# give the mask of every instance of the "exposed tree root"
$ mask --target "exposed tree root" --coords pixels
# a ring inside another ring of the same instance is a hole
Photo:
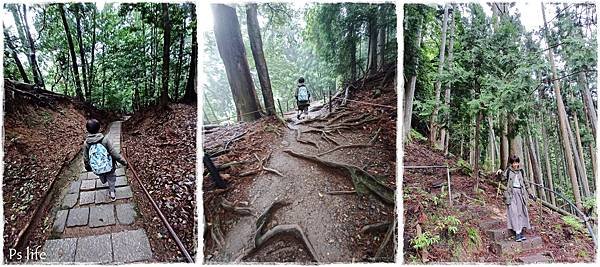
[[[395,218],[394,221],[388,228],[388,230],[383,240],[374,257],[377,258],[379,258],[384,251],[385,248],[389,242],[393,235],[394,236],[395,236],[394,233],[396,229],[397,221]],[[394,242],[395,244],[395,239]]]
[[[259,216],[255,224],[256,226],[256,230],[254,238],[254,246],[236,259],[236,262],[242,260],[250,255],[254,253],[267,243],[268,240],[278,235],[291,235],[304,243],[304,245],[312,258],[318,263],[315,251],[310,241],[304,233],[302,229],[299,225],[295,224],[278,225],[270,229],[265,231],[265,227],[270,221],[274,213],[283,206],[289,205],[289,203],[282,201],[275,201]]]
[[[325,192],[326,194],[333,195],[338,195],[349,194],[353,194],[358,193],[354,190],[349,190],[351,191],[329,191]]]
[[[240,177],[248,176],[250,175],[261,174],[265,171],[273,173],[278,175],[282,177],[284,177],[284,175],[280,172],[276,170],[271,168],[265,167],[267,164],[272,154],[272,152],[270,152],[264,159],[260,159],[256,154],[254,154],[255,158],[259,161],[259,167],[256,169],[244,172],[238,175]]]
[[[224,150],[227,150],[228,146],[233,142],[237,141],[238,140],[248,133],[248,131],[247,130],[242,133],[237,135],[228,141],[227,141],[223,147]]]
[[[230,162],[223,164],[217,166],[217,168],[220,172],[221,171],[234,166],[241,165],[249,163],[252,163],[256,160],[242,160],[240,161],[236,161]]]
[[[221,230],[220,229],[220,221],[218,216],[216,216],[213,222],[210,227],[210,231],[211,237],[212,239],[219,248],[223,247],[224,243],[225,243],[224,236]]]
[[[372,145],[366,144],[352,144],[348,145],[344,145],[338,146],[334,148],[324,152],[317,154],[318,157],[328,154],[341,149],[348,148],[362,148],[369,147]]]
[[[317,162],[327,166],[344,170],[348,172],[351,177],[357,192],[361,192],[360,188],[365,188],[377,195],[387,204],[395,204],[395,190],[386,185],[370,174],[357,166],[329,161],[324,160],[316,156],[307,155],[289,150],[285,150],[283,151],[293,156]]]
[[[296,139],[297,142],[314,146],[318,149],[320,149],[317,143],[314,142],[309,140],[304,140],[300,138],[302,131],[299,129],[297,129],[296,132],[297,132]]]
[[[239,206],[236,205],[236,204],[229,201],[224,198],[223,198],[221,202],[221,206],[225,209],[233,212],[239,215],[244,216],[253,216],[254,214],[253,210],[247,207]]]
[[[387,221],[383,221],[385,222],[380,222],[363,226],[360,231],[360,233],[364,233],[375,232],[384,230],[388,229],[391,222]]]

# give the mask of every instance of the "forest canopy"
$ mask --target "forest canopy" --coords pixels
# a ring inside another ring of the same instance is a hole
[[[160,103],[164,105],[168,102],[196,102],[195,92],[197,55],[195,5],[190,3],[174,4],[146,3],[129,4],[109,3],[74,3],[70,4],[6,4],[2,12],[4,20],[4,78],[35,84],[47,90],[75,97],[101,109],[129,112]]]

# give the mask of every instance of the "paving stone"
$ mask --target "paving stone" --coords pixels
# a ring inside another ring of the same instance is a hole
[[[85,262],[104,263],[108,263],[112,261],[112,253],[111,234],[105,234],[103,235],[82,237],[78,239],[77,244],[77,249],[75,255],[75,262]]]
[[[136,212],[132,203],[122,203],[124,204],[120,204],[116,205],[116,211],[118,222],[121,224],[133,224],[136,216],[137,216]]]
[[[115,224],[114,207],[112,203],[107,205],[102,205],[94,206],[90,207],[90,212],[89,227],[98,227]]]
[[[46,253],[46,258],[43,262],[74,262],[76,249],[77,239],[75,238],[68,238],[64,239],[55,239],[47,240],[44,245],[42,251]]]
[[[117,178],[116,176],[116,181],[115,186],[117,187],[126,186],[128,184],[128,180],[127,180],[126,176],[118,176]]]
[[[71,182],[70,187],[68,191],[68,193],[79,193],[80,186],[81,184],[81,180],[79,180]]]
[[[80,226],[84,226],[88,224],[89,211],[89,207],[79,207],[81,208],[76,208],[69,210],[69,212],[67,220],[67,227]]]
[[[542,247],[543,243],[541,237],[537,236],[529,237],[526,241],[519,242],[515,242],[514,240],[502,241],[497,242],[493,244],[491,248],[494,253],[498,255],[516,254],[517,253],[536,248]]]
[[[144,230],[140,229],[139,230],[127,231],[112,234],[112,243],[114,259],[115,262],[120,262],[127,263],[152,259],[152,251],[150,247],[149,241]]]
[[[74,193],[70,194],[66,194],[63,200],[61,207],[61,209],[68,209],[73,208],[76,204],[78,199],[78,195],[80,194]]]
[[[500,229],[496,229],[486,230],[485,232],[488,237],[495,241],[508,240],[506,239],[514,238],[514,233],[513,231],[506,228],[502,228]]]
[[[116,188],[115,192],[116,194],[116,199],[122,199],[131,198],[133,195],[132,191],[130,186],[126,186],[124,187],[120,187]]]
[[[82,178],[86,180],[91,180],[96,179],[99,177],[92,172],[87,172],[87,174],[86,172],[87,176],[86,178]]]
[[[68,210],[59,210],[56,215],[53,225],[52,232],[57,233],[61,233],[63,232],[65,227],[68,214]]]
[[[108,182],[107,183],[103,183],[102,184],[101,179],[96,179],[96,189],[105,189],[109,187]]]
[[[95,189],[96,184],[95,180],[82,180],[80,188],[82,191],[86,191]]]
[[[95,193],[95,202],[96,204],[107,203],[111,202],[111,201],[108,195],[108,189],[101,189],[103,190],[98,190],[94,191]]]
[[[116,177],[117,176],[121,176],[125,175],[125,169],[123,168],[119,168],[115,170]]]
[[[95,191],[81,191],[80,194],[79,205],[83,205],[90,204],[95,202]]]
[[[480,224],[480,228],[483,229],[495,229],[500,228],[506,225],[506,223],[499,220],[491,220],[489,221],[485,221],[481,223]]]
[[[88,173],[86,172],[82,173],[81,173],[79,177],[80,180],[86,180],[88,176]]]

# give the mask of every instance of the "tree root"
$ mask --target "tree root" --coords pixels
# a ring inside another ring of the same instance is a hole
[[[382,243],[378,249],[374,257],[377,258],[379,258],[392,237],[396,229],[397,221],[395,218],[394,221],[388,228],[388,230],[384,238]]]
[[[244,131],[243,133],[239,134],[225,143],[223,149],[226,150],[227,150],[228,146],[233,142],[237,141],[238,140],[248,133],[248,130]]]
[[[253,163],[255,161],[253,160],[243,160],[239,161],[236,161],[230,162],[223,164],[217,166],[217,169],[220,171],[224,170],[231,167],[235,166],[249,163]]]
[[[315,251],[311,243],[300,226],[295,224],[278,225],[266,231],[265,228],[274,213],[283,206],[289,205],[289,203],[282,201],[275,201],[259,216],[255,224],[256,226],[256,230],[254,238],[254,246],[236,259],[236,262],[240,261],[259,250],[270,239],[278,235],[292,235],[304,243],[304,245],[312,258],[318,263]]]
[[[350,175],[357,192],[361,192],[360,188],[367,189],[382,199],[384,203],[393,205],[395,202],[395,190],[386,185],[378,180],[374,176],[363,170],[363,169],[353,165],[334,162],[324,160],[316,156],[307,155],[300,153],[294,152],[288,149],[283,151],[293,156],[320,163],[326,166],[341,169],[347,171]]]
[[[239,215],[244,216],[254,216],[254,214],[253,210],[247,207],[238,206],[231,202],[223,198],[221,202],[221,206],[225,209],[233,212]]]
[[[380,222],[363,226],[360,231],[360,233],[364,233],[375,232],[383,230],[388,229],[391,222],[387,221],[383,221],[385,222]]]
[[[297,142],[314,146],[318,149],[320,149],[317,143],[314,142],[309,140],[304,140],[300,138],[302,131],[299,129],[297,129],[296,132],[297,132],[296,139]]]
[[[358,193],[354,190],[349,190],[351,191],[329,191],[325,192],[326,194],[333,195],[338,195],[349,194],[353,194]]]
[[[220,221],[218,216],[217,215],[215,219],[210,227],[210,232],[212,240],[214,241],[218,248],[224,247],[223,246],[225,242],[224,237],[224,236],[221,230],[220,229]]]
[[[255,158],[259,161],[259,167],[256,169],[245,172],[238,175],[240,177],[248,176],[250,175],[261,174],[265,171],[267,171],[278,175],[282,177],[284,177],[284,175],[280,172],[276,170],[271,168],[265,167],[267,164],[272,154],[272,150],[264,159],[260,159],[256,154],[254,154]]]
[[[369,147],[372,145],[364,144],[349,144],[351,145],[346,145],[338,146],[334,148],[324,152],[317,154],[317,157],[321,157],[322,156],[333,152],[341,149],[348,148],[360,148]]]

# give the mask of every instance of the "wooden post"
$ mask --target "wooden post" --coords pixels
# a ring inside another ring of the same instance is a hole
[[[286,112],[289,111],[289,101],[286,100]]]
[[[281,115],[282,118],[284,118],[283,112],[280,104],[280,99],[278,98],[277,100]]]
[[[332,110],[331,95],[331,90],[328,91],[329,95],[329,111],[331,114]]]

